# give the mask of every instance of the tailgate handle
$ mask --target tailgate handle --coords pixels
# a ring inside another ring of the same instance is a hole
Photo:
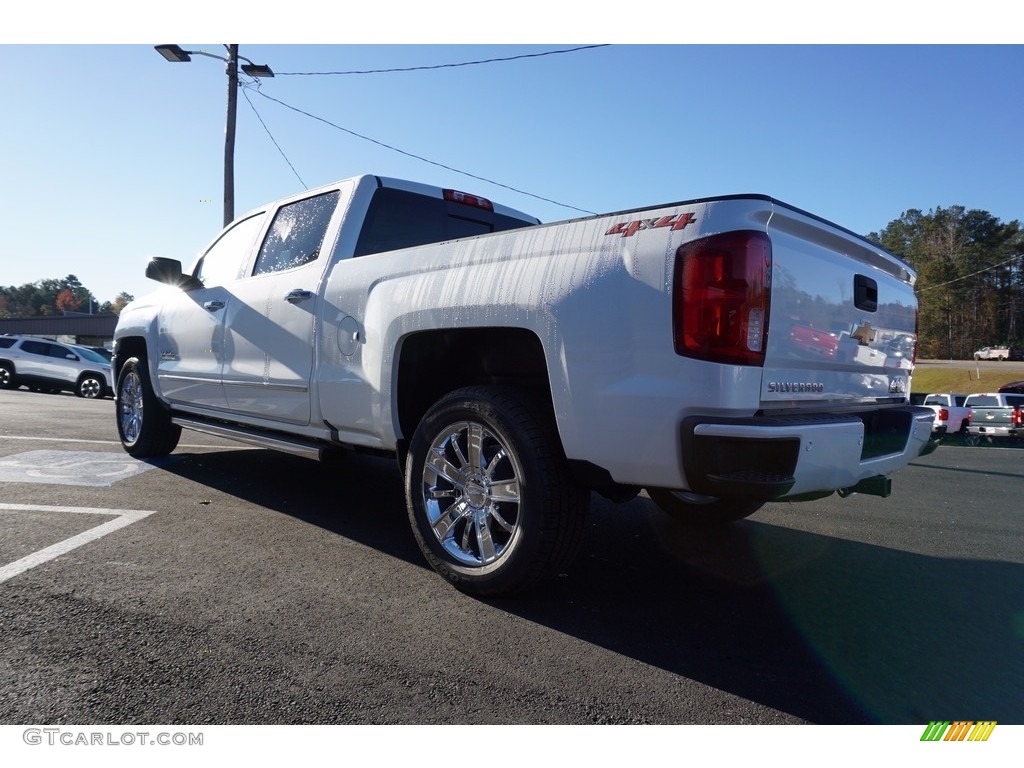
[[[878,293],[877,282],[873,279],[861,274],[856,274],[854,280],[854,301],[855,307],[864,311],[873,312],[877,311],[878,303]]]

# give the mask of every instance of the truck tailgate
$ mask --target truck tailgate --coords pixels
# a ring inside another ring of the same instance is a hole
[[[881,249],[833,225],[776,202],[767,226],[772,245],[771,309],[761,391],[761,406],[765,410],[811,409],[825,404],[857,406],[907,402],[916,336],[916,301],[913,288],[914,275],[904,263]]]

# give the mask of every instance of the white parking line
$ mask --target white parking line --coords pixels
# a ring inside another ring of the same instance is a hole
[[[133,523],[155,513],[155,511],[132,510],[15,504],[0,503],[0,511],[78,513],[117,516],[114,520],[107,522],[28,555],[12,563],[0,567],[0,583],[12,578],[30,569]]]

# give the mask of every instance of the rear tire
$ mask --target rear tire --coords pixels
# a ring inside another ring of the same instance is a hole
[[[652,501],[664,512],[679,522],[687,525],[704,526],[724,525],[748,517],[762,507],[766,502],[746,499],[730,499],[705,497],[683,491],[654,488],[647,488],[647,492]]]
[[[75,393],[78,397],[90,399],[96,399],[104,397],[106,393],[106,384],[102,376],[96,374],[88,373],[81,376],[76,385],[75,389]]]
[[[163,456],[174,450],[180,438],[181,427],[172,423],[169,412],[157,398],[152,388],[145,363],[134,357],[126,361],[119,374],[117,385],[116,421],[119,435],[123,446],[130,455],[139,458]]]
[[[548,410],[513,389],[480,386],[461,389],[447,395],[430,408],[412,437],[404,469],[408,512],[415,540],[433,569],[461,591],[478,595],[510,594],[525,591],[558,574],[574,555],[581,540],[589,504],[589,493],[574,481]]]

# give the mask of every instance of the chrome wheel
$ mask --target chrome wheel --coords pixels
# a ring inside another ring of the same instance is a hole
[[[118,400],[118,417],[122,435],[125,443],[135,443],[141,435],[143,418],[143,393],[142,384],[138,374],[133,369],[122,378]]]
[[[505,386],[471,386],[449,392],[432,405],[417,425],[405,457],[406,501],[414,538],[433,569],[459,590],[476,595],[510,595],[531,589],[557,574],[570,562],[583,534],[590,493],[576,482],[560,445],[552,416],[544,400]]]
[[[422,473],[423,503],[431,530],[446,553],[459,563],[468,566],[484,566],[499,560],[515,543],[519,533],[522,470],[516,456],[509,449],[507,440],[493,430],[479,423],[464,421],[452,425],[438,435],[430,446]]]
[[[136,357],[130,357],[124,364],[117,379],[116,394],[115,418],[122,445],[129,454],[138,458],[165,456],[174,450],[180,437],[181,427],[173,423],[169,410],[162,404],[153,391],[145,364]]]

